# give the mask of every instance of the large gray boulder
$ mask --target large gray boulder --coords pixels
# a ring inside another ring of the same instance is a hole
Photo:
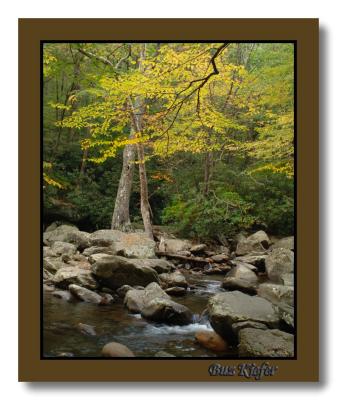
[[[82,254],[87,257],[88,257],[95,254],[104,254],[115,255],[115,251],[112,247],[108,246],[90,246],[84,250]]]
[[[145,286],[152,282],[159,282],[159,278],[157,272],[149,266],[142,266],[133,260],[118,256],[109,255],[105,255],[99,258],[97,253],[96,256],[96,261],[92,266],[92,271],[96,277],[100,279],[105,286],[112,289],[116,289],[124,285],[137,286],[135,285]]]
[[[192,243],[191,242],[187,240],[177,239],[164,238],[162,237],[160,242],[159,245],[159,251],[171,253],[178,253],[182,251],[188,251],[192,247]]]
[[[226,278],[233,278],[246,280],[248,282],[253,283],[257,283],[258,279],[257,275],[255,273],[251,268],[246,265],[248,264],[239,264],[233,268],[226,274]]]
[[[51,248],[54,253],[58,256],[67,255],[71,256],[75,254],[77,250],[77,247],[74,245],[70,243],[58,241],[56,241],[52,243]]]
[[[270,330],[265,330],[250,328],[240,329],[239,336],[239,343],[238,348],[240,357],[293,357],[294,353],[294,335],[276,329]]]
[[[294,236],[289,236],[291,237],[286,237],[279,240],[274,243],[271,247],[273,249],[279,248],[283,248],[291,250],[294,250]]]
[[[163,273],[159,275],[159,278],[161,282],[163,287],[167,288],[172,287],[181,287],[186,288],[188,287],[188,283],[184,275],[179,271],[176,271],[172,273]]]
[[[63,242],[67,242],[67,238],[69,233],[71,232],[78,231],[78,229],[76,226],[66,225],[61,225],[56,228],[50,231],[47,231],[43,233],[43,242],[48,246],[52,244],[53,242],[58,241]]]
[[[144,232],[130,233],[126,233],[116,230],[100,230],[90,234],[90,242],[91,246],[110,246],[109,250],[115,254],[130,258],[155,258],[155,242],[147,236]]]
[[[257,254],[252,253],[245,256],[240,256],[231,261],[236,264],[240,262],[241,263],[249,264],[254,266],[258,268],[259,269],[263,269],[265,266],[265,260],[267,256],[266,254],[262,254],[256,253]]]
[[[292,273],[294,270],[294,254],[291,250],[282,248],[273,249],[266,259],[265,261],[266,271],[270,280],[275,282],[282,283],[282,276],[285,274]]]
[[[69,232],[66,236],[65,241],[69,243],[73,244],[77,247],[76,248],[82,251],[87,248],[90,247],[91,242],[90,241],[91,234],[88,233],[83,231],[78,231],[74,230]]]
[[[257,293],[259,296],[264,298],[276,305],[280,303],[285,303],[289,305],[293,306],[294,302],[294,286],[287,286],[269,283],[264,283],[260,284]]]
[[[146,286],[144,290],[140,290],[132,289],[127,291],[124,299],[124,303],[128,310],[134,313],[140,313],[146,305],[155,298],[159,298],[170,299],[170,296],[164,292],[161,288],[155,281]]]
[[[75,284],[91,289],[97,289],[98,285],[92,274],[90,270],[75,267],[67,266],[58,270],[52,279],[52,281],[56,286],[67,289],[70,284]]]
[[[212,326],[215,331],[230,342],[235,343],[237,339],[236,334],[233,330],[232,325],[239,322],[250,321],[258,322],[264,324],[269,327],[278,327],[279,319],[277,308],[265,299],[255,296],[250,296],[239,291],[233,291],[231,292],[219,293],[209,299],[208,310],[210,321]]]
[[[248,264],[239,264],[230,270],[226,275],[221,286],[227,290],[232,291],[238,290],[248,294],[256,294],[257,286],[258,279],[256,274],[255,274],[250,267],[256,268]]]
[[[158,274],[167,273],[171,271],[174,267],[173,263],[163,259],[133,259],[132,262],[139,266],[144,267],[149,267],[155,270]]]
[[[57,257],[57,254],[48,246],[43,246],[43,258],[52,257]]]
[[[236,253],[238,256],[242,256],[253,252],[265,252],[268,248],[271,242],[268,236],[265,232],[261,230],[251,235],[246,238],[241,237],[237,244]]]
[[[185,325],[189,324],[193,322],[193,315],[191,311],[185,306],[177,303],[169,299],[157,297],[149,302],[141,311],[141,315],[145,318],[156,322],[160,322],[172,325]]]
[[[99,230],[92,233],[89,238],[91,247],[92,246],[98,246],[102,247],[111,245],[117,241],[126,234],[122,232],[117,230],[106,229],[104,230]]]
[[[66,268],[68,266],[60,259],[62,258],[54,257],[47,257],[43,259],[43,268],[49,272],[53,274],[57,272],[58,270],[62,268]]]
[[[75,284],[71,284],[70,286],[69,284],[69,291],[75,296],[81,300],[85,302],[99,304],[102,302],[102,297],[98,294],[88,289]]]
[[[118,241],[113,244],[116,254],[126,257],[131,258],[136,258],[147,259],[156,258],[155,251],[156,246],[154,240],[150,239],[145,233],[127,233],[120,237]]]

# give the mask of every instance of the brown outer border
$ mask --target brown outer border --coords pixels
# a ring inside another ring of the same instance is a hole
[[[318,381],[318,135],[318,19],[19,19],[19,26],[19,249],[19,381],[242,381],[247,379],[238,377],[210,377],[207,372],[212,360],[81,360],[40,360],[40,280],[39,276],[40,244],[40,189],[39,185],[40,135],[40,107],[39,74],[40,40],[239,40],[297,40],[298,69],[297,90],[298,97],[297,174],[297,277],[297,322],[297,360],[281,360],[268,363],[278,366],[278,372],[272,377],[268,377],[267,381]],[[220,361],[225,365],[237,365],[244,360]]]

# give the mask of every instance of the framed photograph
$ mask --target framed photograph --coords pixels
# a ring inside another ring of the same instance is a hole
[[[19,272],[19,381],[318,381],[318,19],[20,19],[19,24],[19,164],[20,195]]]

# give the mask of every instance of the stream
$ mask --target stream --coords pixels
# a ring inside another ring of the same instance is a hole
[[[205,318],[199,319],[200,315],[207,306],[208,298],[216,293],[225,290],[220,287],[224,275],[200,275],[186,274],[187,280],[192,287],[184,297],[172,297],[173,300],[188,307],[194,313],[196,322],[185,326],[172,326],[160,323],[155,323],[143,319],[140,314],[130,314],[121,300],[109,305],[103,306],[82,302],[68,302],[57,298],[48,292],[44,292],[43,307],[43,347],[44,357],[63,357],[65,352],[68,357],[100,357],[102,348],[106,343],[114,341],[124,344],[132,350],[136,357],[154,357],[158,351],[165,351],[177,357],[215,357],[220,355],[200,346],[194,339],[195,333],[199,330],[212,330],[209,323]],[[78,328],[79,323],[95,326],[97,336],[88,336],[80,332]],[[221,354],[235,356],[234,349],[231,353]]]

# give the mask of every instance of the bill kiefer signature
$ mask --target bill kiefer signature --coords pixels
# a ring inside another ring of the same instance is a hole
[[[210,376],[238,376],[243,377],[248,379],[252,379],[259,380],[264,377],[274,376],[279,367],[270,365],[268,362],[263,362],[262,364],[258,365],[254,363],[243,363],[236,365],[222,365],[217,363],[209,365],[208,371]]]

